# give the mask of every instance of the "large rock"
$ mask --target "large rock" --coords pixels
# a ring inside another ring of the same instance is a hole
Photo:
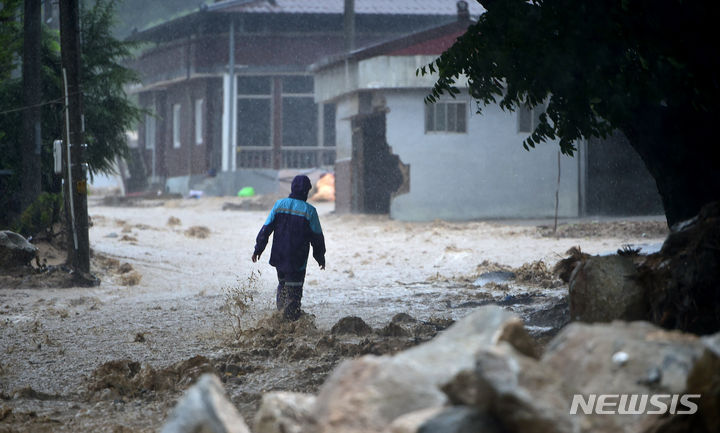
[[[554,369],[520,353],[508,344],[501,342],[494,346],[490,346],[477,352],[475,366],[470,370],[466,370],[457,375],[444,388],[453,403],[475,407],[481,413],[489,414],[491,419],[498,420],[504,431],[534,433],[573,432],[578,430],[577,422],[568,415],[568,395],[571,393],[559,372]]]
[[[27,265],[37,256],[37,248],[29,242],[22,236],[14,232],[5,230],[0,232],[0,269],[7,269]]]
[[[480,349],[493,345],[501,338],[506,337],[505,327],[517,321],[518,317],[498,306],[485,306],[479,308],[444,331],[427,343],[411,348],[394,356],[394,362],[406,366],[413,367],[434,384],[441,385],[448,381],[463,369],[473,368],[475,361],[474,354]]]
[[[272,392],[263,395],[261,404],[255,418],[253,433],[301,433],[303,426],[310,422],[312,409],[316,399],[315,396],[306,394],[290,392]]]
[[[666,331],[646,322],[629,323],[617,321],[610,324],[594,325],[575,323],[569,325],[550,343],[542,357],[540,364],[562,374],[565,382],[574,394],[581,394],[586,400],[591,395],[609,394],[614,395],[649,395],[662,394],[669,395],[693,393],[689,381],[691,376],[698,376],[693,380],[700,384],[720,383],[720,368],[715,368],[718,357],[696,336],[675,331]],[[620,414],[606,415],[594,413],[587,415],[578,410],[573,418],[579,421],[584,432],[635,432],[644,431],[662,420],[659,415],[647,414]],[[568,395],[567,408],[571,407],[572,395]],[[700,361],[704,356],[708,357],[703,368]]]
[[[571,320],[587,322],[609,322],[613,320],[647,320],[649,307],[644,290],[634,279],[638,274],[632,257],[616,255],[589,257],[577,266],[570,277],[569,290],[569,307]]]
[[[444,405],[447,401],[445,396],[430,379],[420,371],[410,366],[399,364],[390,357],[379,357],[369,355],[353,360],[345,361],[339,365],[321,387],[312,415],[314,421],[310,432],[322,433],[380,432],[400,415],[426,408]]]
[[[694,365],[688,377],[686,394],[700,395],[699,399],[693,401],[698,404],[698,412],[693,415],[677,415],[667,418],[661,419],[657,424],[652,426],[647,432],[660,433],[675,433],[684,432],[705,433],[720,432],[720,333],[711,336],[702,338],[702,342],[705,347],[703,354]]]
[[[188,389],[181,400],[174,409],[160,433],[251,433],[242,417],[230,401],[226,398],[224,388],[218,377],[211,374],[203,374],[195,385]]]
[[[474,353],[486,346],[493,345],[502,333],[503,325],[517,317],[497,306],[487,306],[478,309],[440,334],[429,342],[392,356],[377,357],[367,356],[354,360],[343,362],[330,376],[321,388],[313,412],[314,423],[310,431],[319,432],[355,432],[382,431],[395,419],[405,414],[419,410],[444,405],[448,399],[439,388],[463,369],[472,368],[475,363]]]

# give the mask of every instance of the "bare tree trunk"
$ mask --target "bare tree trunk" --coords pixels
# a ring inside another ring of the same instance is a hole
[[[717,143],[713,129],[717,122],[710,113],[700,113],[689,108],[685,110],[653,107],[640,107],[632,123],[623,129],[631,144],[641,157],[656,182],[663,204],[669,227],[696,216],[704,205],[716,201],[720,201],[720,145],[709,146],[708,143]]]
[[[23,138],[21,144],[22,165],[21,182],[21,211],[25,209],[36,200],[41,191],[41,116],[40,105],[42,101],[41,82],[41,0],[25,0],[24,5],[24,11],[23,34],[24,38],[22,70],[24,104],[26,108],[23,112]]]

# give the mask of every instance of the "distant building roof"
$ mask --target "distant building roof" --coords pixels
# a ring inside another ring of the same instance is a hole
[[[449,48],[459,36],[465,33],[471,21],[458,20],[454,22],[424,30],[351,51],[328,57],[310,66],[311,71],[318,71],[348,60],[353,60],[357,61],[381,55],[401,56],[408,55],[438,55]]]
[[[328,14],[342,14],[344,10],[344,0],[228,0],[209,5],[208,10],[212,11],[257,13]],[[455,15],[457,11],[457,0],[355,0],[354,5],[356,14],[407,15]],[[483,7],[474,0],[469,0],[468,4],[470,15],[475,16],[481,15],[484,11]]]

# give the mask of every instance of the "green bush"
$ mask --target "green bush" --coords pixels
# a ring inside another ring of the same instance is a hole
[[[31,236],[36,236],[40,234],[49,234],[52,230],[52,226],[56,223],[60,221],[62,199],[60,194],[56,194],[43,192],[38,197],[21,215],[19,219],[14,226],[14,230],[26,237]]]

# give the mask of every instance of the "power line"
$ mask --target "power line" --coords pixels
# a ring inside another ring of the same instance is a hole
[[[37,104],[24,106],[3,111],[0,111],[0,115],[3,115],[24,110],[53,104],[62,103],[64,98],[65,97],[60,97],[55,99],[47,101]],[[75,93],[69,94],[69,96],[73,95],[80,92],[73,92]]]

